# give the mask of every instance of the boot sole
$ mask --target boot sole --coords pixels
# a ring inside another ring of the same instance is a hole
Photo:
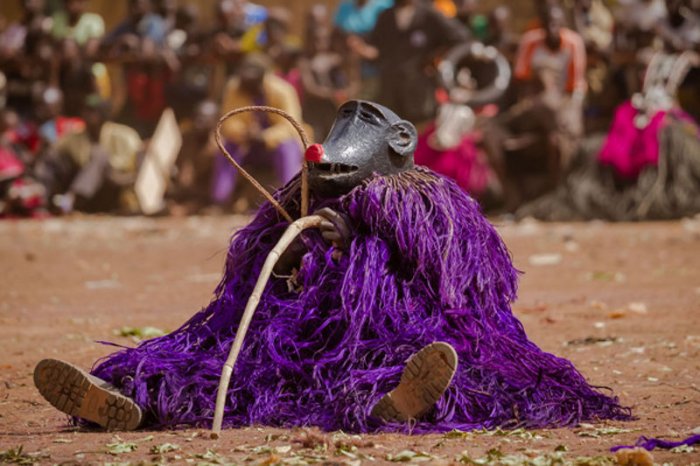
[[[68,363],[58,360],[46,359],[39,362],[34,371],[34,383],[40,393],[49,403],[62,412],[97,424],[109,430],[119,430],[123,431],[134,430],[140,425],[142,418],[142,413],[139,407],[133,400],[118,393],[115,388],[107,383]]]
[[[449,386],[456,371],[458,360],[457,354],[451,345],[443,342],[436,342],[425,347],[410,357],[402,374],[399,385],[393,390],[382,397],[372,410],[371,415],[387,421],[393,421],[404,422],[410,419],[414,419],[426,413],[442,396]]]

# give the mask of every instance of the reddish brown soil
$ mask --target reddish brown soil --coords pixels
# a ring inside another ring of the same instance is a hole
[[[120,441],[111,433],[77,430],[68,426],[66,418],[42,400],[33,386],[31,376],[34,364],[43,357],[61,357],[86,367],[113,349],[93,342],[108,339],[124,345],[133,342],[114,333],[123,326],[174,329],[209,300],[221,271],[230,232],[246,220],[239,217],[173,219],[95,218],[0,223],[0,405],[0,462],[13,460],[43,463],[95,463],[114,462],[300,464],[310,461],[357,464],[382,464],[402,450],[428,453],[427,464],[450,463],[466,449],[472,458],[482,457],[490,449],[497,448],[505,454],[536,457],[564,444],[569,450],[561,455],[572,461],[578,456],[606,456],[611,445],[633,443],[640,434],[678,439],[698,430],[700,419],[700,221],[648,224],[607,225],[602,223],[545,225],[533,222],[499,227],[523,275],[520,297],[514,308],[533,340],[546,350],[571,359],[593,384],[611,387],[624,403],[632,407],[638,421],[501,436],[475,434],[463,437],[382,435],[347,440],[338,435],[306,439],[315,452],[298,442],[307,432],[255,428],[225,431],[219,441],[208,440],[203,431],[139,432],[119,435],[124,444],[132,443],[133,452],[109,454]],[[700,463],[700,447],[691,452],[654,452],[655,461],[679,464]],[[167,443],[180,446],[175,452],[151,453],[152,449]]]

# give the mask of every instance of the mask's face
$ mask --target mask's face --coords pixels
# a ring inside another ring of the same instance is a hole
[[[320,197],[332,197],[345,194],[374,174],[387,175],[398,173],[413,167],[413,154],[417,140],[417,134],[413,125],[401,119],[388,109],[380,105],[364,101],[349,101],[339,109],[334,125],[320,149],[317,145],[315,153],[310,155],[311,150],[306,154],[309,165],[309,180],[311,189]]]

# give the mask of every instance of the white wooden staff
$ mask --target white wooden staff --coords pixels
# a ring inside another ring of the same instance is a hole
[[[320,226],[323,217],[315,215],[307,216],[309,199],[308,188],[308,164],[304,161],[302,166],[301,181],[301,218],[293,222],[290,215],[268,191],[240,166],[225,148],[221,135],[221,128],[225,120],[243,112],[252,111],[260,111],[277,114],[287,119],[297,131],[306,150],[309,144],[308,139],[301,125],[290,115],[279,109],[262,106],[251,106],[233,110],[222,116],[217,125],[215,135],[216,141],[219,148],[228,159],[240,172],[250,182],[266,197],[282,216],[291,223],[278,242],[267,257],[253,291],[246,305],[233,343],[222,371],[218,388],[215,411],[211,434],[212,439],[219,438],[222,426],[227,394],[233,369],[241,349],[249,326],[274,267],[285,250],[303,230]]]
[[[223,367],[218,389],[214,419],[211,434],[212,438],[218,438],[221,430],[228,389],[234,366],[239,354],[250,323],[275,265],[282,254],[287,248],[302,231],[309,228],[319,227],[323,217],[316,215],[311,215],[297,220],[289,226],[266,259],[258,279],[247,303],[232,346],[227,359]]]

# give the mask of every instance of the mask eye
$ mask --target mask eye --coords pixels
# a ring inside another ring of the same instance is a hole
[[[350,107],[346,107],[342,109],[341,109],[340,113],[342,114],[340,115],[347,117],[351,116],[354,112],[354,109]]]
[[[360,118],[364,121],[372,124],[376,124],[377,122],[377,118],[372,113],[365,111],[360,111]]]

